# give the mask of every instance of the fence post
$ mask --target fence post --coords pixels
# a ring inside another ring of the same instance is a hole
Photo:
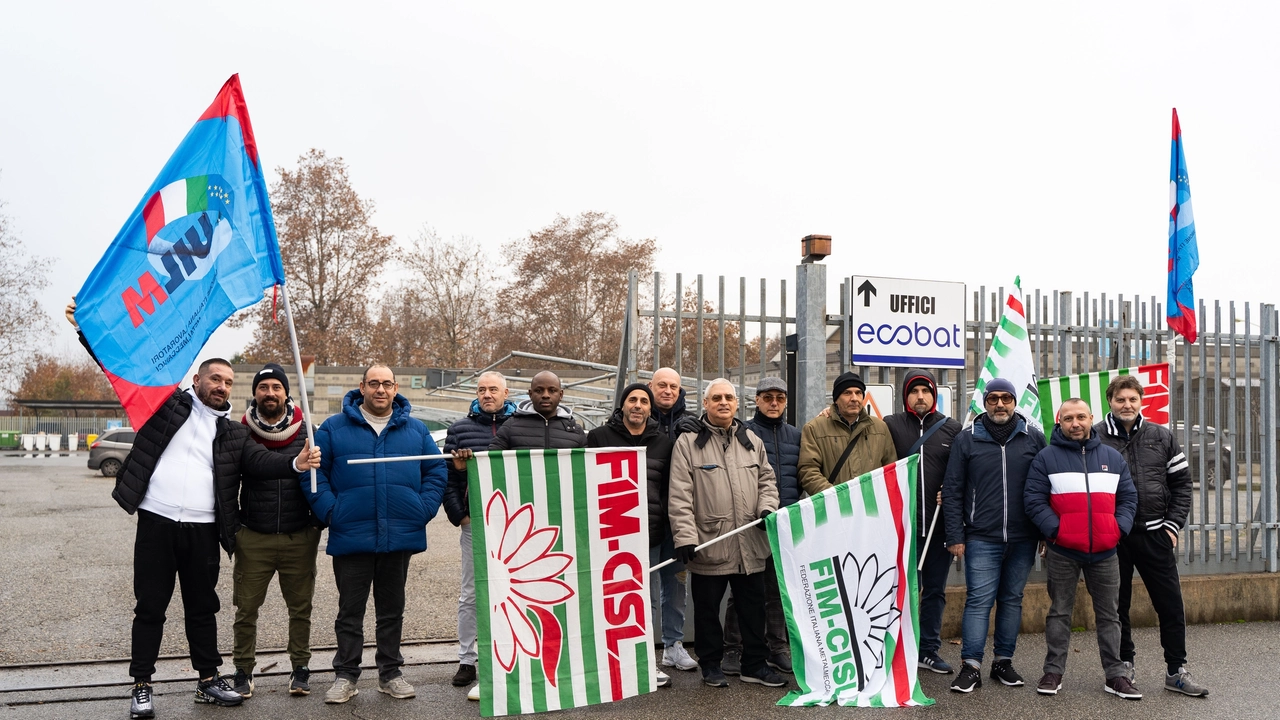
[[[801,425],[816,416],[826,405],[823,398],[826,394],[826,266],[815,262],[804,262],[796,267],[796,321],[797,351],[796,362],[797,424]]]
[[[1059,374],[1063,376],[1071,375],[1073,371],[1072,362],[1073,357],[1071,345],[1072,309],[1072,293],[1068,291],[1059,292],[1059,317],[1061,321],[1058,335],[1054,338],[1058,348],[1059,368]]]
[[[1262,461],[1263,554],[1266,560],[1266,569],[1270,572],[1280,571],[1280,561],[1277,557],[1277,520],[1276,395],[1277,373],[1277,342],[1274,304],[1262,304],[1260,308],[1260,327],[1261,345],[1260,366]]]

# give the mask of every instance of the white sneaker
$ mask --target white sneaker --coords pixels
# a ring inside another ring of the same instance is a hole
[[[469,690],[467,695],[467,699],[471,701],[480,701],[480,692],[478,683]]]
[[[699,666],[688,654],[683,647],[682,642],[678,641],[674,645],[666,647],[664,651],[661,664],[668,667],[675,667],[681,670],[690,671],[697,669]]]
[[[398,699],[406,699],[415,697],[416,692],[414,687],[401,675],[394,678],[386,682],[378,681],[378,691]]]
[[[325,703],[332,704],[336,704],[345,703],[353,697],[357,695],[359,691],[354,682],[346,678],[338,677],[325,695]]]
[[[656,686],[660,688],[671,686],[671,677],[660,670],[656,670]]]

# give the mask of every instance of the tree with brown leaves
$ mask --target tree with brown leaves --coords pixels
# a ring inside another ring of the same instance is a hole
[[[64,400],[107,401],[116,400],[116,395],[98,365],[87,358],[72,360],[66,360],[42,353],[34,356],[23,369],[14,397],[23,400]]]
[[[382,270],[392,252],[392,236],[382,235],[372,223],[374,202],[361,198],[351,185],[346,162],[313,148],[299,157],[296,170],[277,168],[280,178],[270,189],[281,252],[301,353],[315,356],[317,365],[364,365],[371,361],[369,331]],[[248,362],[286,362],[292,355],[283,316],[278,324],[272,318],[272,302],[262,303],[231,320],[233,325],[256,325],[253,342],[243,353]]]
[[[619,237],[616,219],[608,213],[585,212],[573,218],[558,216],[554,222],[523,239],[504,245],[504,254],[513,278],[499,295],[498,312],[503,321],[503,351],[519,350],[604,363],[616,363],[625,313],[628,272],[634,270],[642,276],[651,274],[658,247],[655,239],[632,240]]]

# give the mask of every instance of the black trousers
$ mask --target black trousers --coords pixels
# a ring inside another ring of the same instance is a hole
[[[217,648],[216,615],[220,608],[220,601],[216,591],[220,561],[217,523],[180,523],[144,510],[139,510],[134,552],[134,588],[136,603],[133,623],[130,674],[134,678],[150,680],[159,653],[167,610],[175,588],[175,577],[180,584],[186,635],[193,669],[203,678],[214,675],[222,661]]]
[[[335,626],[337,649],[333,662],[335,676],[356,681],[361,673],[364,637],[364,621],[371,585],[374,599],[376,648],[375,660],[380,680],[385,682],[400,676],[403,659],[400,651],[405,603],[405,589],[411,553],[403,551],[388,553],[365,553],[333,557],[333,567],[339,598],[339,608]]]
[[[743,674],[753,673],[765,664],[768,654],[765,638],[765,572],[751,574],[709,575],[690,573],[696,637],[695,646],[699,661],[703,666],[720,664],[724,653],[724,634],[720,619],[720,606],[727,588],[732,588],[743,645],[741,663]]]
[[[931,544],[926,550],[925,537],[918,537],[917,542],[918,552],[926,554],[924,564],[918,576],[920,592],[919,609],[919,654],[937,653],[941,645],[941,626],[946,600],[946,588],[949,572],[954,558],[945,547],[945,536],[940,527],[935,529]]]
[[[1161,643],[1167,668],[1175,669],[1186,663],[1186,623],[1178,570],[1176,550],[1168,533],[1163,529],[1151,532],[1136,530],[1123,539],[1118,547],[1118,553],[1120,578],[1118,608],[1121,625],[1120,658],[1133,663],[1136,653],[1131,633],[1130,614],[1133,572],[1136,568],[1145,585],[1159,620]]]

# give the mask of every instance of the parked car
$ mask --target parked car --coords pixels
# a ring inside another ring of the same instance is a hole
[[[87,468],[101,471],[102,475],[109,477],[116,477],[123,465],[124,460],[131,450],[135,437],[135,431],[128,427],[108,429],[97,438],[90,448]]]
[[[1205,450],[1205,471],[1208,487],[1215,487],[1217,477],[1221,476],[1229,480],[1234,476],[1231,444],[1223,442],[1221,449],[1221,465],[1216,464],[1218,449],[1217,429],[1211,426],[1206,426],[1202,435],[1200,425],[1192,425],[1190,445],[1184,449],[1187,456],[1193,480],[1198,479],[1199,474],[1202,439]],[[1173,431],[1178,442],[1182,445],[1184,438],[1184,421],[1176,421]]]

